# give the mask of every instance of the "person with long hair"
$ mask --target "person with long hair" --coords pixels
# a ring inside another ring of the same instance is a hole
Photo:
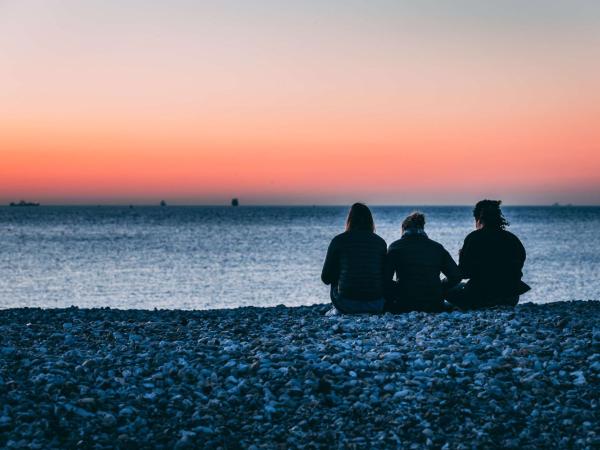
[[[467,235],[459,255],[459,267],[462,278],[468,280],[449,292],[446,300],[463,309],[469,309],[505,305],[514,306],[518,303],[520,295],[530,290],[529,286],[522,281],[522,271],[526,258],[526,251],[518,237],[506,230],[509,225],[500,208],[501,201],[485,199],[477,203],[473,211],[476,230]]]
[[[445,292],[460,281],[460,273],[457,265],[447,250],[439,243],[429,238],[425,232],[425,215],[419,212],[414,212],[405,218],[402,224],[402,237],[390,245],[386,259],[386,311],[397,313],[412,311],[439,312],[446,310],[443,298]],[[441,273],[446,277],[443,281],[439,278]]]
[[[351,314],[356,313],[381,313],[384,306],[384,265],[387,248],[386,242],[375,233],[375,226],[371,212],[367,206],[361,203],[354,203],[350,209],[346,222],[346,230],[333,238],[328,248],[322,271],[321,278],[326,285],[330,285],[330,295],[334,308],[331,312]]]

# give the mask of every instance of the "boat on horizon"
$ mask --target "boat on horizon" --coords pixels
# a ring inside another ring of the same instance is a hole
[[[37,207],[41,205],[38,203],[31,202],[27,202],[23,200],[21,200],[21,201],[17,203],[16,202],[12,202],[8,205],[11,207]]]

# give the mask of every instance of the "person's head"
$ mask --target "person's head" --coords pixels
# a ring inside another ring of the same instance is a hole
[[[365,204],[361,203],[356,203],[351,206],[346,222],[346,230],[349,231],[359,230],[375,232],[375,228],[374,221],[370,210]]]
[[[425,215],[420,212],[413,212],[406,217],[402,223],[402,233],[409,229],[418,230],[424,230],[425,224]]]
[[[476,228],[479,229],[486,227],[492,228],[503,229],[507,226],[509,226],[509,222],[504,217],[500,208],[501,202],[500,200],[490,200],[486,199],[478,202],[475,206],[473,213],[476,224]]]

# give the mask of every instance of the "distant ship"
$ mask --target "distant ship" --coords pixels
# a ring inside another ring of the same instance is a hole
[[[236,207],[239,206],[239,200],[237,198],[233,198],[231,201],[231,205],[232,207]]]
[[[37,207],[41,205],[39,203],[27,202],[23,200],[21,200],[19,203],[12,202],[8,205],[11,207]]]
[[[162,207],[166,207],[167,205],[167,203],[163,200],[161,200],[160,205]]]

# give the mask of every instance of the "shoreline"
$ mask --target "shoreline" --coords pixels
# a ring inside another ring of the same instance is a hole
[[[67,306],[47,307],[42,306],[6,307],[0,307],[0,315],[4,312],[18,312],[23,313],[36,311],[53,312],[84,311],[89,313],[107,311],[111,311],[117,313],[125,313],[129,312],[138,313],[189,313],[193,314],[198,313],[226,313],[236,311],[242,313],[246,310],[270,310],[280,308],[292,309],[303,308],[325,308],[325,312],[333,306],[329,300],[327,303],[317,303],[301,305],[288,305],[282,304],[267,306],[247,306],[249,305],[227,307],[191,309],[177,308],[164,308],[160,307],[148,308],[127,308],[107,306],[98,306],[92,307],[72,305]],[[542,303],[531,300],[520,300],[516,308],[531,306],[545,306],[554,304],[577,303],[600,303],[600,299],[573,299],[565,301],[553,301]],[[372,314],[378,316],[401,316],[407,313],[402,313],[395,315],[388,313],[383,313],[379,314]],[[468,313],[477,311],[467,311],[457,310],[456,312]],[[441,314],[433,312],[425,314]]]
[[[509,448],[540,447],[592,448],[600,445],[599,423],[600,331],[596,323],[600,313],[599,301],[576,301],[541,304],[525,303],[516,307],[468,312],[366,316],[323,316],[331,305],[259,307],[209,310],[121,310],[106,308],[82,309],[75,307],[60,309],[26,308],[0,310],[0,447],[61,448],[79,447],[112,448],[305,448],[336,447],[365,448],[410,447],[462,448],[500,446]]]

